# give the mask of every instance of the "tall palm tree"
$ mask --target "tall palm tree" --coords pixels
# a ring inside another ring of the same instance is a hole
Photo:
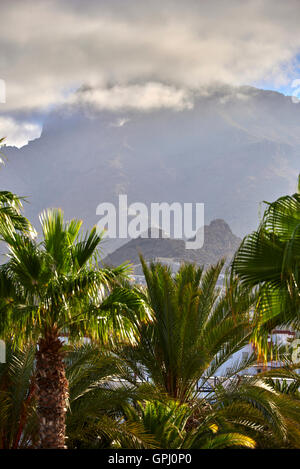
[[[9,260],[0,270],[0,335],[13,338],[15,343],[21,343],[29,340],[37,342],[36,361],[36,385],[38,401],[38,409],[40,444],[41,448],[65,448],[65,418],[68,401],[68,382],[66,378],[63,349],[63,337],[67,336],[69,341],[82,339],[88,337],[105,341],[113,341],[114,337],[129,339],[133,338],[132,322],[143,317],[144,311],[142,301],[134,290],[124,286],[118,281],[127,275],[127,266],[122,266],[113,270],[95,268],[101,237],[94,227],[89,233],[81,234],[82,221],[74,220],[65,223],[61,210],[49,210],[40,215],[43,239],[39,242],[17,233],[5,237],[9,247]]]
[[[150,379],[161,391],[182,402],[186,402],[192,398],[200,380],[202,386],[237,352],[248,344],[252,329],[251,318],[251,311],[255,307],[256,293],[244,287],[235,279],[222,290],[216,285],[224,264],[223,260],[205,271],[200,267],[189,264],[182,265],[177,274],[173,276],[169,268],[159,263],[151,263],[149,268],[141,257],[146,283],[146,290],[143,298],[153,313],[153,321],[139,326],[139,342],[133,346],[125,346],[120,354],[127,363],[130,371],[127,378],[134,380],[137,376],[143,383]],[[250,354],[232,368],[231,374],[237,373],[255,361],[255,354]]]
[[[268,203],[261,223],[257,230],[245,237],[235,256],[233,263],[233,272],[239,276],[243,284],[252,287],[260,286],[261,294],[260,298],[259,319],[254,336],[258,344],[265,350],[267,345],[267,335],[274,327],[284,324],[299,329],[300,323],[300,178],[299,176],[298,193],[281,197],[273,203]]]

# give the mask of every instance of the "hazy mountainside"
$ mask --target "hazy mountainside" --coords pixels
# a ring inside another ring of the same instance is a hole
[[[223,220],[218,219],[211,222],[210,225],[204,227],[204,244],[202,248],[197,250],[186,249],[184,240],[166,238],[142,238],[140,237],[133,239],[106,257],[103,262],[109,265],[116,266],[127,261],[135,264],[139,264],[139,254],[141,253],[146,260],[152,260],[158,257],[170,258],[176,261],[186,261],[201,264],[214,264],[224,256],[229,263],[242,240],[234,235],[227,223]]]
[[[224,218],[238,235],[242,236],[257,225],[259,204],[262,200],[272,200],[283,194],[294,191],[299,168],[300,154],[300,105],[294,104],[291,99],[278,93],[247,87],[238,89],[222,88],[202,96],[195,96],[193,109],[176,110],[167,109],[143,112],[131,111],[114,112],[98,111],[84,105],[62,108],[52,112],[44,126],[42,136],[21,149],[5,147],[4,151],[8,160],[6,166],[0,173],[1,187],[27,197],[26,214],[36,224],[38,215],[45,207],[63,207],[68,218],[75,216],[83,219],[88,227],[97,223],[96,206],[102,202],[117,202],[118,193],[128,194],[128,203],[139,202],[205,202],[205,223],[217,218]],[[119,245],[115,240],[105,244],[109,252]]]

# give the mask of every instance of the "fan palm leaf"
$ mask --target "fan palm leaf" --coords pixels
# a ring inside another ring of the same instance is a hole
[[[291,195],[282,197],[272,203],[268,203],[261,224],[257,230],[245,238],[235,256],[233,263],[233,272],[238,275],[243,283],[251,287],[260,286],[260,306],[257,310],[258,314],[258,320],[253,337],[264,353],[267,349],[267,334],[278,325],[284,325],[298,329],[300,324],[300,287],[300,192]]]

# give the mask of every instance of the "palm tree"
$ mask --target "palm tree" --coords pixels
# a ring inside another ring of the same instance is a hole
[[[81,221],[75,220],[65,223],[61,210],[48,210],[40,216],[43,238],[41,243],[19,233],[5,237],[9,247],[9,260],[0,270],[0,310],[1,314],[0,333],[5,337],[11,337],[17,345],[28,341],[37,342],[36,361],[36,387],[37,391],[40,446],[44,448],[65,448],[65,418],[68,402],[68,383],[65,373],[63,346],[63,337],[68,337],[69,341],[77,341],[86,337],[97,340],[113,342],[114,338],[133,339],[133,320],[141,319],[145,311],[141,300],[134,290],[124,286],[118,281],[127,275],[128,270],[125,265],[114,269],[95,269],[101,237],[94,227],[89,233],[81,234]]]
[[[265,351],[267,344],[267,335],[274,327],[285,324],[299,329],[300,321],[300,196],[300,176],[299,179],[298,192],[290,196],[281,197],[273,203],[269,203],[259,228],[244,239],[234,258],[233,265],[233,272],[238,275],[242,283],[250,287],[260,286],[261,293],[260,297],[259,320],[254,335],[256,341]]]
[[[68,443],[69,448],[118,448],[139,449],[156,448],[185,449],[246,447],[251,448],[298,448],[300,440],[299,416],[300,412],[299,387],[299,375],[293,371],[293,367],[267,372],[256,377],[233,381],[227,386],[218,385],[210,395],[182,404],[142,384],[135,386],[119,379],[124,363],[108,349],[91,344],[76,346],[64,345],[66,373],[69,384],[69,407],[66,420]],[[0,364],[0,448],[32,448],[38,439],[38,422],[36,410],[34,346],[28,346],[21,350],[14,350],[9,345],[6,364]],[[274,381],[274,377],[289,378],[288,386],[285,380]]]
[[[195,394],[197,386],[200,381],[202,386],[237,352],[248,344],[252,329],[251,313],[256,301],[256,293],[244,287],[235,279],[222,290],[216,285],[224,265],[222,261],[204,271],[203,268],[188,264],[182,265],[177,274],[173,276],[169,268],[158,263],[151,263],[149,268],[141,257],[147,287],[143,298],[153,312],[153,321],[139,326],[139,342],[133,346],[124,346],[119,355],[127,362],[129,371],[127,378],[133,382],[138,378],[143,382],[151,381],[162,392],[183,403],[189,401]],[[230,370],[232,375],[251,365],[256,359],[255,354],[250,354],[239,362]]]
[[[134,385],[121,378],[127,365],[108,349],[100,349],[92,344],[69,349],[65,360],[70,388],[70,410],[67,415],[67,431],[69,448],[112,448],[143,449],[154,448],[187,449],[244,447],[253,448],[299,447],[300,441],[299,428],[300,402],[296,394],[287,396],[284,392],[271,385],[268,373],[251,378],[235,379],[225,385],[220,384],[210,393],[203,397],[197,397],[183,404],[161,393],[150,384],[138,383]],[[299,386],[299,375],[289,374],[294,387]],[[281,370],[276,370],[279,376]]]

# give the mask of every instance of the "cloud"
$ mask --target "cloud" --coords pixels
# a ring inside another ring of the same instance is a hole
[[[24,122],[19,122],[10,117],[0,117],[0,121],[1,137],[5,137],[5,144],[8,145],[15,146],[20,148],[28,143],[28,141],[40,137],[41,131],[41,126],[30,122],[22,121]]]
[[[1,0],[1,39],[0,78],[5,80],[7,93],[6,104],[0,104],[2,115],[14,112],[48,112],[51,108],[68,100],[74,91],[84,84],[88,84],[97,89],[94,93],[85,93],[85,99],[93,98],[98,108],[137,107],[143,109],[162,107],[184,108],[189,105],[188,90],[195,90],[212,83],[225,83],[233,85],[265,83],[280,85],[289,83],[295,76],[297,64],[296,57],[300,50],[299,9],[299,0],[284,2],[280,0],[251,0],[244,2],[237,0],[212,0],[208,2],[172,0],[144,2],[137,0],[91,0],[84,2],[77,0],[24,0],[17,2]]]
[[[191,109],[193,106],[192,96],[185,90],[179,90],[172,86],[167,86],[160,83],[151,82],[143,85],[116,86],[105,89],[87,89],[72,96],[67,102],[71,104],[87,104],[98,110],[109,110],[114,111],[123,110],[138,109],[142,111],[146,111],[164,108],[168,108],[176,110]]]

